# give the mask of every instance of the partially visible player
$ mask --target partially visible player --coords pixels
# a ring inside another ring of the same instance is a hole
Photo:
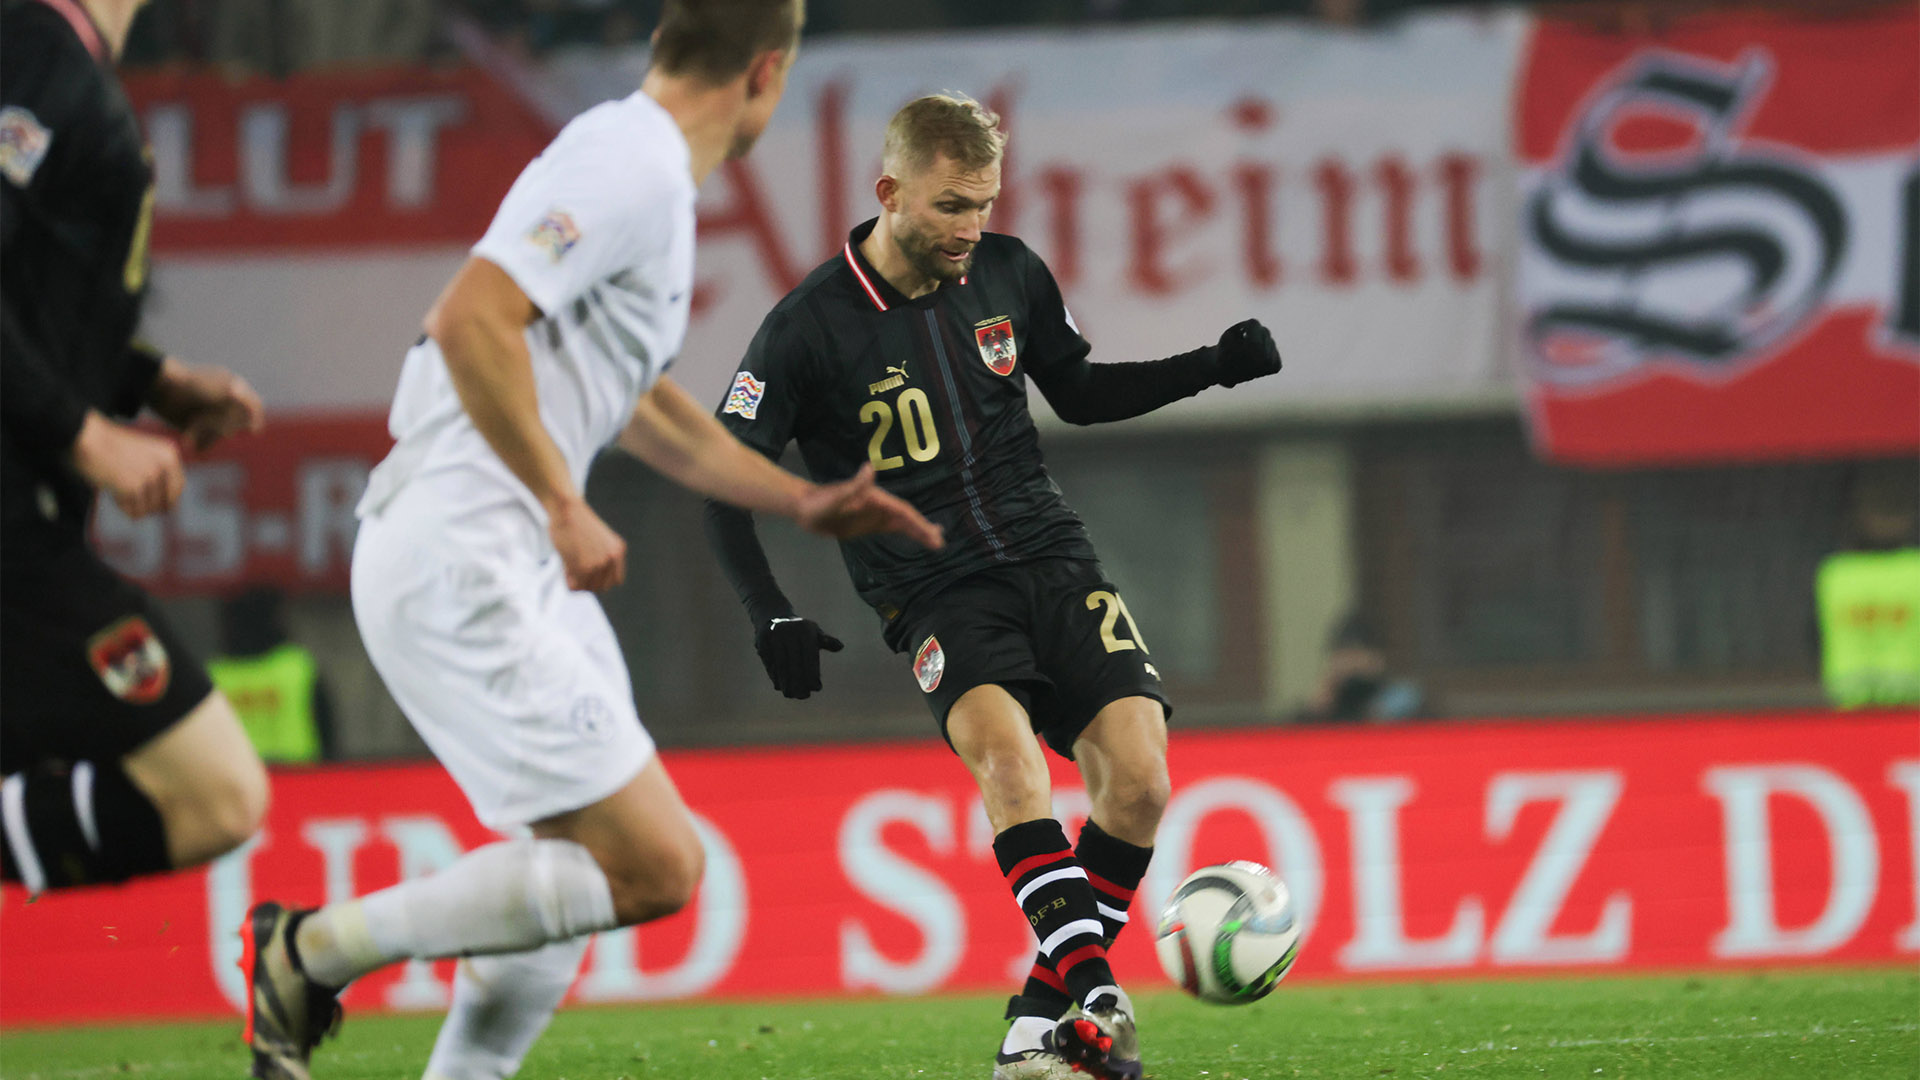
[[[243,380],[223,370],[189,366],[134,341],[147,279],[153,179],[135,119],[112,68],[142,0],[8,0],[0,11],[0,347],[0,771],[0,873],[30,892],[110,882],[201,864],[241,844],[259,826],[268,798],[267,777],[232,709],[140,589],[116,575],[89,549],[85,533],[97,492],[104,491],[131,517],[164,511],[179,497],[185,477],[176,441],[120,422],[148,408],[198,450],[262,424],[261,402]]]
[[[864,474],[824,488],[785,472],[739,442],[663,373],[681,348],[691,309],[696,186],[726,159],[745,154],[770,120],[784,88],[804,16],[800,0],[666,0],[641,90],[576,117],[512,185],[485,235],[424,320],[427,335],[407,356],[389,421],[397,445],[370,477],[352,564],[352,606],[370,656],[389,690],[488,826],[522,835],[474,850],[437,873],[310,912],[257,904],[245,930],[254,1075],[265,1080],[306,1080],[312,1049],[338,1018],[337,990],[364,973],[406,958],[462,957],[451,1011],[426,1070],[429,1077],[463,1080],[511,1076],[572,982],[589,934],[669,915],[687,903],[703,873],[704,852],[690,816],[637,716],[627,667],[594,592],[622,582],[626,546],[582,497],[594,455],[614,441],[681,485],[843,538],[895,530],[914,544],[938,545],[939,531]]]
[[[1077,1067],[1100,1077],[1141,1077],[1132,1006],[1105,958],[1145,870],[1167,793],[1165,695],[1133,617],[1103,572],[1086,530],[1044,468],[1025,389],[1029,377],[1061,418],[1080,424],[1125,420],[1218,385],[1229,386],[1280,370],[1272,335],[1255,320],[1233,325],[1212,345],[1149,363],[1094,364],[1046,265],[1017,239],[984,231],[999,190],[1004,137],[994,116],[972,101],[937,95],[911,101],[891,118],[876,193],[882,210],[773,309],[749,349],[720,417],[743,440],[773,459],[796,440],[812,476],[822,481],[874,471],[882,483],[945,528],[950,543],[934,553],[883,536],[845,542],[841,550],[857,591],[880,614],[889,646],[913,655],[912,670],[934,719],[980,786],[1000,867],[1041,944],[1026,987],[1008,1003],[1011,1025],[996,1060],[995,1080],[1064,1080]],[[774,579],[747,512],[710,502],[708,535],[753,621],[757,651],[778,690],[801,699],[820,687],[819,652],[840,644],[795,611]],[[1093,808],[1076,850],[1052,814],[1048,767],[1035,735],[1079,765]]]

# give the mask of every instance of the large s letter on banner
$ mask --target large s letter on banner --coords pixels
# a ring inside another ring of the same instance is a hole
[[[1840,17],[1800,18],[1749,12],[1699,16],[1649,35],[1600,32],[1552,18],[1539,23],[1516,95],[1516,155],[1521,169],[1517,349],[1536,443],[1544,456],[1568,462],[1619,465],[1915,452],[1920,436],[1920,7],[1892,5]]]

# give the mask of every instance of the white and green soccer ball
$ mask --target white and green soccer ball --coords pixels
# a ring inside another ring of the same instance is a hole
[[[1302,932],[1287,887],[1266,867],[1247,860],[1199,868],[1186,878],[1172,894],[1156,928],[1156,950],[1164,971],[1175,983],[1197,998],[1218,1004],[1246,1004],[1266,996],[1293,965]]]

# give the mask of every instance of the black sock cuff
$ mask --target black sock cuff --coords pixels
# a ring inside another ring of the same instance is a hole
[[[1150,863],[1154,849],[1135,845],[1112,836],[1089,818],[1081,830],[1076,854],[1083,867],[1125,889],[1137,889]]]
[[[1054,854],[1071,856],[1072,850],[1063,828],[1056,819],[1043,818],[1011,826],[994,837],[993,847],[1002,875],[1011,875],[1021,863],[1036,856]]]
[[[1065,1011],[1065,1006],[1071,1004],[1064,995],[1050,994],[1046,997],[1038,997],[1026,994],[1018,995],[1009,998],[1003,1019],[1011,1020],[1023,1017],[1038,1017],[1057,1021]]]
[[[128,778],[117,761],[104,763],[47,761],[7,778],[6,784],[16,789],[14,813],[7,814],[9,829],[30,851],[10,851],[6,869],[9,879],[23,872],[22,859],[36,862],[40,881],[31,884],[50,889],[118,882],[171,869],[164,825],[155,806]]]

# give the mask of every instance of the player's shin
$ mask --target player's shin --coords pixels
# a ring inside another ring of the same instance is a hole
[[[576,976],[590,937],[582,936],[526,952],[472,957],[460,961],[456,972],[452,1003],[430,1058],[423,1080],[502,1080],[514,1076],[529,1048],[548,1024]]]
[[[127,777],[118,763],[48,762],[8,776],[0,783],[0,824],[5,825],[0,850],[0,877],[23,884],[31,896],[50,889],[118,882],[171,869],[164,825],[156,807]]]
[[[612,928],[617,924],[610,884],[586,847],[562,839],[523,839],[488,845],[474,850],[434,874],[404,882],[356,900],[327,906],[300,921],[295,934],[296,952],[310,977],[336,987],[396,960],[518,952]]]
[[[1105,952],[1105,929],[1100,918],[1097,900],[1084,869],[1079,865],[1059,823],[1049,817],[1012,826],[994,838],[995,854],[1019,905],[1040,941],[1040,954],[1060,978],[1071,998],[1084,1004],[1093,993],[1115,983]]]

